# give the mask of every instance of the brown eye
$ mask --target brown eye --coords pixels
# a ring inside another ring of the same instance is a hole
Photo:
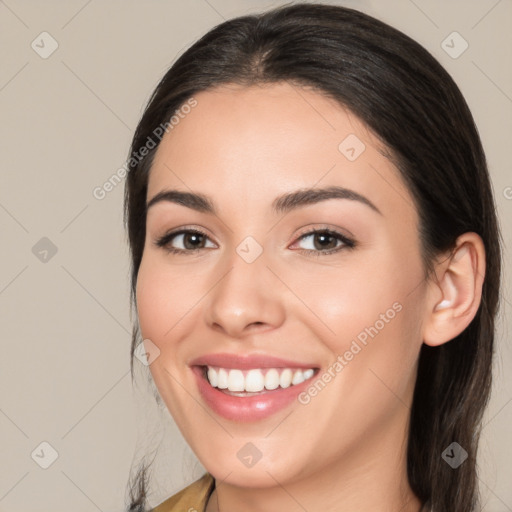
[[[181,230],[175,232],[166,234],[155,242],[158,247],[162,247],[169,251],[169,252],[180,253],[192,252],[201,249],[209,247],[215,247],[215,245],[210,242],[211,246],[207,246],[209,239],[207,235],[197,230]]]
[[[177,236],[182,236],[182,242],[186,250],[187,249],[195,249],[200,248],[204,246],[205,238],[202,234],[198,234],[194,232],[188,232]]]
[[[301,236],[296,243],[299,244],[299,248],[307,253],[318,255],[325,255],[337,252],[344,249],[354,247],[356,243],[339,233],[332,230],[313,230]]]
[[[338,240],[332,235],[327,233],[317,233],[313,235],[314,245],[316,249],[320,250],[325,249],[332,249],[337,247]]]

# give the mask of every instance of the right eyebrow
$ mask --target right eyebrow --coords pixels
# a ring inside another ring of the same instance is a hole
[[[205,195],[198,193],[185,192],[176,190],[164,190],[155,195],[146,205],[146,212],[154,205],[160,202],[166,201],[182,205],[202,213],[212,214],[216,215],[216,211],[214,206],[211,202]]]

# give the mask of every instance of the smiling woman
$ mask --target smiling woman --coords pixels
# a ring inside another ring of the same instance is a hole
[[[211,512],[278,510],[285,511],[335,511],[468,512],[477,509],[476,461],[480,423],[490,389],[494,331],[500,279],[500,244],[485,156],[469,109],[453,80],[428,52],[402,33],[358,11],[320,4],[298,4],[228,21],[212,29],[181,56],[160,82],[136,130],[131,150],[137,152],[157,126],[193,97],[195,107],[139,162],[133,162],[127,177],[125,212],[132,258],[132,297],[138,317],[132,340],[132,358],[143,339],[148,352],[159,351],[149,366],[158,393],[207,473],[200,480],[155,508],[159,511],[192,510]],[[129,511],[147,511],[148,466],[141,466],[133,483]]]

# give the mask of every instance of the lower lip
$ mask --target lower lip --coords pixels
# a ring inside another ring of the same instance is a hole
[[[203,367],[195,366],[192,369],[196,377],[199,390],[206,404],[217,414],[229,420],[241,422],[254,422],[268,417],[290,405],[305,388],[310,385],[312,377],[300,384],[294,385],[287,388],[279,388],[275,390],[251,396],[240,397],[227,394],[211,386],[204,375],[204,371]]]

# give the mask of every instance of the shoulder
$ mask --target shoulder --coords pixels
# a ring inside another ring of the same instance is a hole
[[[169,498],[152,510],[152,512],[204,512],[208,499],[215,487],[215,480],[209,473],[205,473],[202,477],[176,494]]]

